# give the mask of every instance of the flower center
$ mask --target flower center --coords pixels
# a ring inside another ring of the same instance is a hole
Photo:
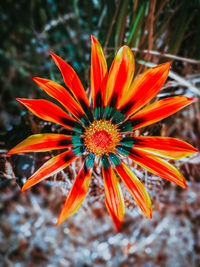
[[[100,156],[104,154],[108,155],[107,154],[114,151],[116,146],[118,145],[121,139],[121,136],[117,127],[117,126],[106,120],[97,120],[93,122],[86,129],[85,133],[84,134],[84,139],[86,147],[89,152],[93,152],[95,155]]]

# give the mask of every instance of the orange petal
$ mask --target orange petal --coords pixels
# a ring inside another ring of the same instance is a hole
[[[68,111],[78,119],[85,114],[82,108],[81,107],[70,94],[64,87],[57,83],[53,81],[47,79],[43,79],[38,77],[34,77],[33,80],[35,82],[48,94],[52,97],[59,101]]]
[[[59,107],[49,101],[41,99],[21,99],[17,98],[17,100],[25,106],[33,113],[37,116],[44,120],[51,121],[49,122],[57,123],[71,129],[80,128],[81,131],[82,127],[76,120],[70,116]]]
[[[86,105],[88,107],[90,106],[89,103],[86,93],[81,82],[73,68],[62,59],[58,56],[52,53],[50,53],[54,61],[60,70],[62,74],[64,81],[66,85],[72,92],[76,99],[78,100],[82,107],[83,107]]]
[[[110,154],[110,159],[113,163],[118,174],[119,175],[131,194],[134,199],[144,214],[150,219],[152,218],[151,200],[148,194],[143,185],[131,170],[113,154]]]
[[[122,222],[124,217],[125,208],[124,205],[124,201],[119,182],[111,166],[107,167],[104,166],[109,164],[107,158],[104,157],[104,159],[102,159],[102,164],[103,168],[102,169],[104,182],[105,192],[105,201],[108,212],[109,212],[114,223],[117,231],[119,231]],[[105,163],[106,160],[107,162]]]
[[[114,105],[116,101],[117,102],[123,97],[127,95],[128,89],[131,83],[133,76],[135,67],[133,54],[131,50],[128,46],[125,46],[121,47],[114,59],[109,72],[106,90],[106,97],[105,101],[106,107],[111,101],[113,106]]]
[[[49,160],[38,169],[26,182],[22,188],[22,192],[23,191],[29,188],[43,180],[53,175],[67,167],[69,164],[77,158],[77,155],[72,151],[74,150],[68,150],[70,151],[63,152],[63,153],[56,156]]]
[[[195,101],[193,100],[195,99],[182,96],[177,96],[175,97],[174,97],[163,99],[152,104],[146,107],[140,111],[138,112],[130,118],[134,127],[134,129],[137,129],[152,124],[161,120],[171,115],[185,107]]]
[[[174,166],[160,158],[153,155],[145,151],[142,151],[138,149],[134,148],[127,148],[122,147],[118,148],[119,152],[125,154],[133,160],[139,165],[156,175],[161,177],[174,183],[182,187],[187,187],[186,181],[182,174],[177,170]]]
[[[188,156],[193,155],[193,154],[198,152],[198,150],[191,145],[185,142],[178,139],[167,137],[159,137],[141,136],[137,136],[133,138],[134,140],[134,148],[136,148],[144,150],[151,153],[151,152],[156,155],[162,156],[173,159],[179,159]]]
[[[73,146],[72,139],[72,137],[61,134],[54,134],[50,133],[48,134],[38,134],[30,136],[17,145],[8,152],[8,154],[12,154],[28,152],[33,152],[31,151],[37,152],[41,152],[58,149],[61,149]]]
[[[152,68],[148,70],[139,76],[132,84],[129,88],[127,93],[126,94],[125,93],[123,98],[121,98],[117,106],[117,108],[121,110],[126,116],[130,116],[139,109],[146,104],[158,93],[165,82],[168,76],[169,71],[171,63],[165,63]]]
[[[101,90],[103,90],[102,85],[103,81],[105,81],[107,74],[107,65],[103,52],[102,48],[99,42],[92,36],[91,37],[91,87],[93,99],[93,107],[95,107],[98,101],[99,100],[95,98],[101,96]]]
[[[61,223],[78,210],[82,203],[87,193],[90,182],[90,178],[91,178],[93,164],[94,160],[94,156],[92,154],[92,159],[89,155],[89,165],[88,162],[88,157],[82,168],[78,174],[72,187],[67,197],[57,222],[57,225]]]

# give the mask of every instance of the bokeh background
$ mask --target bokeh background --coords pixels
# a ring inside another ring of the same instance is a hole
[[[6,0],[0,2],[0,207],[0,266],[30,267],[35,266],[58,267],[123,266],[143,266],[147,267],[164,266],[175,267],[200,266],[200,154],[174,162],[175,166],[180,169],[188,181],[189,189],[185,190],[138,168],[131,161],[127,162],[135,171],[145,185],[151,197],[153,206],[153,219],[150,221],[143,216],[124,187],[123,187],[126,204],[126,216],[120,233],[116,233],[112,221],[105,208],[103,184],[99,168],[96,167],[87,197],[79,211],[59,227],[55,227],[56,220],[66,196],[73,182],[74,177],[80,165],[80,160],[57,175],[25,192],[21,192],[20,188],[29,176],[44,162],[56,152],[20,154],[8,156],[6,151],[30,135],[35,133],[56,131],[55,126],[40,120],[23,108],[15,99],[16,97],[35,98],[47,98],[40,88],[35,85],[31,79],[32,75],[54,80],[63,84],[62,78],[49,55],[49,51],[53,51],[73,66],[88,92],[90,72],[90,34],[94,35],[101,42],[109,65],[119,47],[127,43],[132,49],[136,59],[136,76],[154,64],[171,61],[172,65],[169,79],[156,99],[177,95],[184,95],[196,98],[196,102],[183,110],[157,124],[141,130],[141,134],[169,136],[184,139],[199,149],[200,125],[200,1],[196,0],[161,0],[111,0],[107,1],[93,0],[84,1],[76,0],[29,0]]]

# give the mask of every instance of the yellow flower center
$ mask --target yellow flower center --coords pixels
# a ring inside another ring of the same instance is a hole
[[[97,120],[93,122],[86,128],[86,130],[84,134],[84,139],[86,147],[89,152],[93,152],[95,155],[100,156],[104,154],[106,154],[106,155],[110,152],[114,152],[115,148],[119,143],[121,139],[121,135],[117,126],[106,120]]]

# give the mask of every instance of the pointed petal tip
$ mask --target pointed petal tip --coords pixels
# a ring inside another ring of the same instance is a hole
[[[26,102],[26,99],[22,98],[16,98],[17,101],[23,104],[25,100]]]
[[[192,98],[189,98],[187,99],[191,101],[191,103],[197,103],[198,102],[198,98],[196,97]]]
[[[44,85],[50,81],[51,80],[43,79],[45,78],[36,77],[32,77],[32,79],[35,83],[41,87],[41,85],[43,85],[44,83]]]
[[[166,62],[168,63],[164,63],[166,64],[170,67],[172,64],[172,62]]]
[[[120,48],[125,49],[131,50],[131,48],[129,46],[125,45],[124,45]]]
[[[153,69],[159,68],[168,70],[168,72],[171,66],[172,62],[167,62],[165,63],[164,63],[157,65],[152,68]]]
[[[13,148],[6,153],[9,155],[13,155],[19,153],[21,153],[21,151],[15,149],[15,147]]]
[[[27,189],[25,185],[26,185],[25,183],[21,189],[22,192],[26,190]]]
[[[36,77],[37,78],[38,77],[31,76],[30,79],[34,81]]]
[[[199,150],[191,145],[190,148],[191,149],[190,154],[191,155],[195,154],[199,152]]]
[[[172,62],[168,62],[164,63],[162,65],[167,67],[165,68],[170,68],[172,64]]]
[[[150,208],[150,212],[149,210],[148,214],[146,214],[147,217],[150,221],[152,218],[152,210]]]
[[[59,216],[58,217],[57,221],[56,226],[58,226],[63,223],[63,222],[67,219],[62,216],[62,211],[61,211]]]
[[[34,185],[36,184],[31,182],[33,181],[30,181],[31,176],[25,183],[21,189],[21,191],[24,191],[28,189]]]
[[[119,56],[123,54],[124,52],[124,56],[125,55],[130,59],[134,60],[134,56],[132,51],[130,47],[126,45],[124,45],[119,49],[118,54],[119,52]]]
[[[120,58],[121,57],[123,53],[130,53],[128,55],[132,54],[130,55],[133,56],[133,55],[132,51],[130,47],[126,45],[124,45],[121,47],[120,48],[118,51],[117,56]]]
[[[44,79],[37,77],[33,77],[31,78],[33,82],[34,82],[39,86],[41,86],[41,83],[44,84]]]
[[[173,62],[168,62],[163,64],[166,69],[167,73],[169,73],[172,63]]]
[[[185,189],[188,189],[188,185],[186,180],[182,180],[181,182],[180,180],[178,184],[177,182],[177,185]]]
[[[166,64],[165,62],[166,69],[169,73],[172,63],[173,62],[167,62]]]
[[[115,228],[117,232],[120,232],[122,222],[118,221],[115,221],[114,224],[115,224]]]
[[[38,77],[32,76],[31,79],[35,82],[36,82],[41,79]]]
[[[59,217],[55,225],[58,226],[62,223],[59,219]]]
[[[25,98],[16,98],[16,100],[20,102],[21,101],[28,100]]]
[[[145,208],[145,210],[140,207],[140,205],[138,205],[141,210],[146,217],[150,220],[152,219],[152,207],[150,203],[150,206]]]
[[[52,56],[56,55],[51,51],[49,51],[49,54]]]
[[[51,51],[49,53],[53,60],[57,58],[58,56]]]
[[[93,44],[98,43],[97,39],[92,35],[91,36],[91,42],[92,44],[95,43]]]
[[[10,155],[14,154],[13,149],[12,149],[8,151],[7,154]]]
[[[28,101],[31,99],[23,98],[16,98],[17,101],[22,104],[26,106],[27,103],[30,103]]]
[[[183,96],[181,97],[186,97],[184,98],[188,100],[187,101],[191,103],[195,103],[197,100],[197,98],[189,97]]]

